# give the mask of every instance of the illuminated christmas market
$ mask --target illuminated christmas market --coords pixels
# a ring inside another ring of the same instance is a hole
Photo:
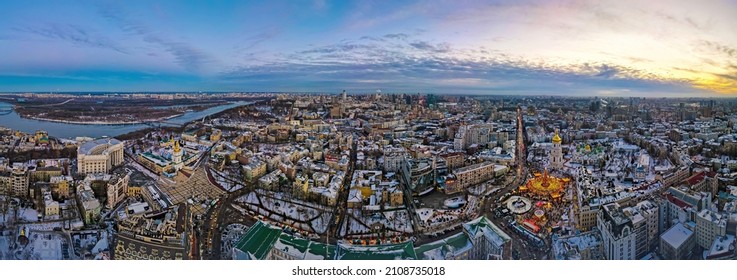
[[[543,174],[537,173],[534,174],[534,178],[529,179],[525,185],[520,186],[519,191],[522,193],[528,193],[535,198],[540,199],[549,199],[553,201],[559,201],[564,194],[566,185],[570,182],[570,178],[558,178],[550,175],[546,169]]]

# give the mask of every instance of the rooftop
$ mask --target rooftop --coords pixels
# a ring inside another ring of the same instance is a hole
[[[346,243],[338,243],[337,259],[348,260],[414,260],[418,259],[412,243],[411,241],[402,243],[370,246],[356,246]]]
[[[78,152],[81,154],[102,154],[106,148],[104,149],[96,148],[105,145],[114,145],[122,143],[121,141],[114,138],[103,138],[97,139],[92,141],[86,142],[80,146]]]
[[[689,229],[685,227],[682,223],[678,223],[661,235],[661,239],[674,248],[680,248],[694,233]]]
[[[247,254],[250,259],[260,260],[264,259],[282,233],[281,229],[264,223],[259,221],[250,228],[242,238],[238,241],[234,247],[235,248]]]

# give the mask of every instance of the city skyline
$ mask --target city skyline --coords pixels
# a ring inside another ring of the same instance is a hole
[[[312,1],[246,3],[226,1],[206,4],[171,2],[85,2],[59,3],[42,1],[8,3],[0,22],[0,91],[224,91],[333,92],[344,89],[354,92],[406,92],[515,95],[541,95],[725,97],[737,92],[737,44],[735,1],[713,1],[706,3],[682,1],[661,1],[643,4],[625,1],[592,3],[577,1],[474,2],[412,1],[391,3]]]

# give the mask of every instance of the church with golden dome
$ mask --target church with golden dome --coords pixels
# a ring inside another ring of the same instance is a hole
[[[552,148],[550,154],[549,168],[556,170],[559,170],[563,168],[563,156],[561,144],[562,142],[558,129],[556,129],[555,134],[552,139]]]
[[[176,171],[180,170],[183,166],[182,158],[183,156],[183,152],[179,144],[179,141],[172,139],[170,140],[175,144],[171,145],[173,146],[172,161],[172,166]]]

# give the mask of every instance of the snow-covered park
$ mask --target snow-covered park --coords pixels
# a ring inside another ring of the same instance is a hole
[[[324,206],[304,201],[285,198],[282,194],[278,193],[264,192],[258,193],[252,192],[236,199],[236,202],[241,204],[245,208],[273,221],[294,227],[301,230],[322,234],[327,231],[327,224],[331,218],[332,214],[332,209]]]

